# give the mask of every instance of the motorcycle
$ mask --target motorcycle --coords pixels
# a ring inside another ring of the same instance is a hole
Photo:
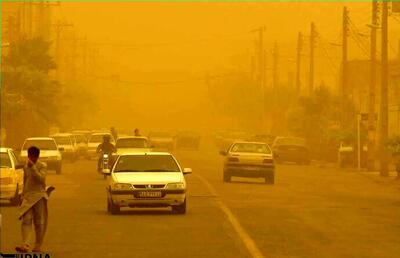
[[[100,168],[98,172],[102,174],[103,174],[104,179],[105,179],[107,175],[102,173],[104,169],[110,169],[111,164],[110,160],[111,158],[111,154],[107,153],[102,153],[101,156],[102,160],[101,158],[101,164]]]

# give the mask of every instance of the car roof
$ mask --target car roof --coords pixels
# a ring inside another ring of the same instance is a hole
[[[122,137],[118,137],[117,140],[117,141],[121,139],[145,139],[147,140],[148,138],[144,136],[120,136]]]
[[[8,150],[13,150],[10,148],[4,147],[0,147],[0,152],[4,153],[10,151]]]
[[[166,152],[129,152],[118,155],[120,156],[146,156],[144,155],[151,156],[174,156],[170,153]]]
[[[95,133],[90,134],[92,135],[111,135],[111,133],[105,132],[97,132]]]
[[[53,137],[69,137],[73,135],[70,133],[57,133],[50,136]]]
[[[50,137],[30,137],[26,139],[26,141],[31,140],[50,140],[54,141],[54,138]]]
[[[246,141],[236,141],[232,144],[238,144],[236,143],[243,144],[257,144],[268,145],[268,144],[264,142],[260,142]]]

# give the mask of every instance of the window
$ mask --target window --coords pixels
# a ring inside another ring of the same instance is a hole
[[[121,172],[179,172],[180,168],[173,157],[169,155],[127,155],[125,156],[120,156],[114,169],[114,173]]]

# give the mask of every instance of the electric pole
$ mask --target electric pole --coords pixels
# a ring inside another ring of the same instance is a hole
[[[278,45],[276,41],[274,45],[273,56],[273,88],[275,92],[278,88],[279,81],[278,74],[278,58],[279,60]]]
[[[311,96],[313,92],[314,88],[314,51],[315,47],[316,33],[315,26],[314,22],[311,23],[310,40],[310,53],[309,80],[309,96]]]
[[[380,175],[385,177],[388,176],[388,159],[387,146],[386,146],[388,138],[388,2],[383,0],[382,5],[382,20],[381,25],[382,27],[381,40],[381,89],[380,117]]]
[[[260,86],[263,92],[264,92],[265,84],[265,60],[264,55],[265,57],[264,50],[264,36],[265,26],[263,26],[259,28],[259,69],[259,73],[260,79],[259,77],[260,85]]]
[[[303,36],[301,32],[298,33],[297,46],[297,50],[296,69],[296,92],[297,96],[300,96],[301,84],[300,78],[301,68],[301,57],[303,46]]]
[[[67,27],[71,27],[74,25],[70,23],[63,23],[59,21],[55,24],[54,23],[56,33],[55,46],[55,57],[57,66],[56,73],[56,78],[59,82],[61,78],[61,69],[62,67],[61,62],[62,64],[61,57],[61,32],[63,28]]]
[[[342,29],[342,80],[341,84],[342,106],[342,116],[343,114],[342,122],[342,126],[343,128],[347,117],[347,111],[345,105],[347,98],[347,90],[348,64],[348,44],[349,22],[349,13],[347,7],[343,7]]]
[[[369,90],[368,113],[368,161],[367,163],[369,172],[375,169],[375,145],[376,123],[375,109],[376,73],[376,49],[377,39],[378,15],[378,4],[377,0],[372,0],[372,18],[371,23],[370,54],[370,79]]]

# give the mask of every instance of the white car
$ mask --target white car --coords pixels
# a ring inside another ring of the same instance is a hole
[[[186,183],[184,175],[192,173],[190,168],[182,169],[178,162],[172,154],[163,152],[143,152],[141,153],[128,153],[120,155],[115,162],[111,170],[105,169],[103,173],[109,175],[107,187],[107,210],[113,214],[118,213],[121,207],[172,207],[172,211],[179,214],[184,214],[186,211]]]
[[[220,151],[222,155],[226,156],[223,171],[223,182],[230,182],[232,176],[238,177],[265,178],[265,183],[274,184],[275,168],[272,151],[266,143],[254,142],[234,142],[227,151]]]
[[[71,161],[75,161],[77,157],[76,144],[75,139],[72,134],[66,133],[59,133],[49,136],[52,137],[56,142],[58,147],[60,147],[64,149],[62,152],[63,159],[67,159]]]
[[[129,136],[122,136],[124,137],[119,137],[116,142],[116,147],[117,151],[116,155],[120,155],[125,153],[140,152],[151,152],[152,150],[149,144],[147,137],[137,136],[139,137]]]
[[[21,159],[26,160],[28,155],[27,153],[28,147],[35,146],[40,149],[40,155],[39,160],[46,163],[48,170],[55,170],[57,174],[61,174],[62,164],[62,156],[61,151],[63,151],[63,147],[58,147],[54,139],[50,137],[35,137],[31,138],[27,138],[22,146],[20,155]]]
[[[23,166],[18,164],[18,160],[15,154],[12,149],[8,148],[0,148],[0,199],[4,200],[8,200],[14,205],[19,205],[23,189]]]
[[[89,159],[98,157],[99,154],[96,152],[97,148],[103,141],[103,137],[106,135],[108,135],[110,137],[110,141],[113,145],[115,142],[111,134],[110,133],[106,133],[102,132],[100,133],[93,133],[90,137],[88,141],[87,158]]]

